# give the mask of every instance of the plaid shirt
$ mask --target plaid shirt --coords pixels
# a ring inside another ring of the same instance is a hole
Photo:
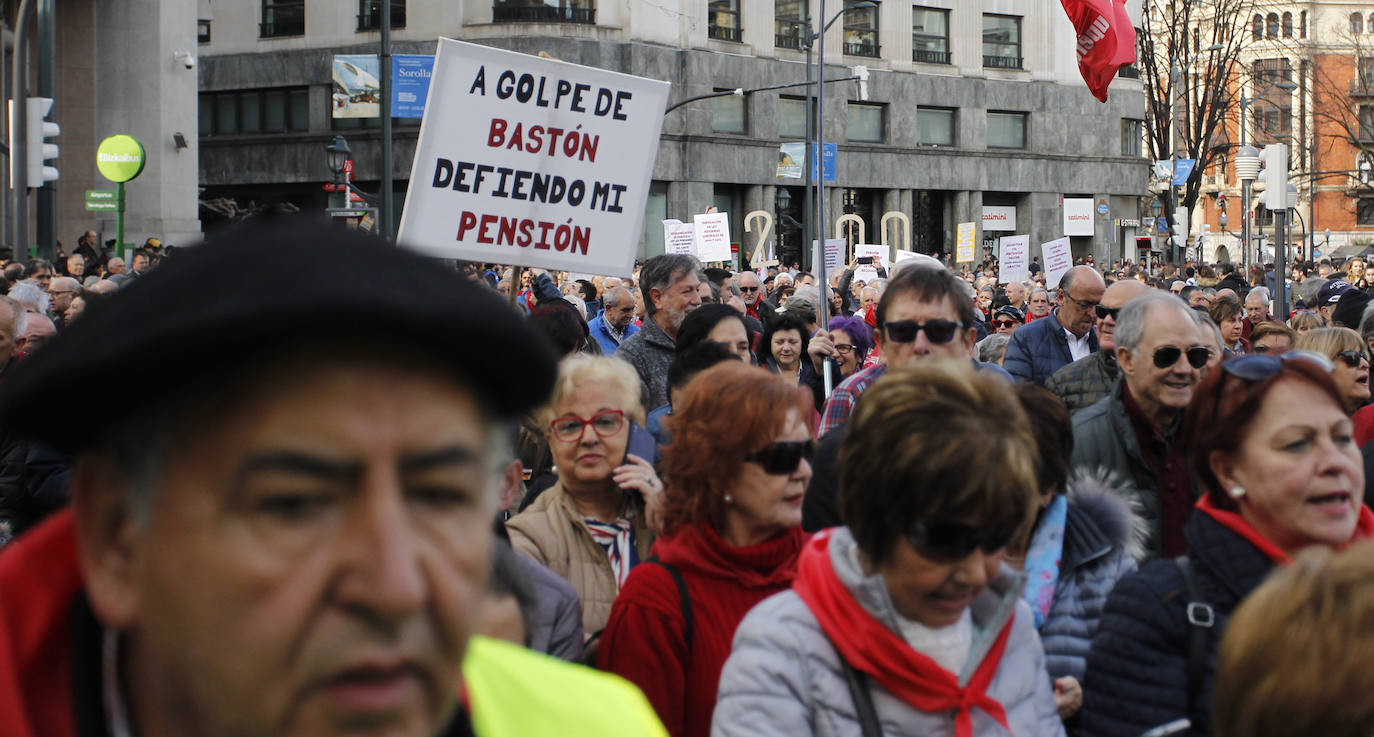
[[[878,363],[855,373],[835,388],[824,406],[817,437],[822,437],[837,428],[843,426],[852,412],[860,395],[872,384],[886,373],[887,367],[885,363]]]

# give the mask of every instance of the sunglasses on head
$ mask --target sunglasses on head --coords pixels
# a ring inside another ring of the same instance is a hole
[[[1279,355],[1267,354],[1253,354],[1233,359],[1222,364],[1223,369],[1227,374],[1252,382],[1262,381],[1276,374],[1286,361],[1301,360],[1309,362],[1328,373],[1334,370],[1333,363],[1323,355],[1308,351],[1292,350]]]
[[[977,549],[987,553],[994,553],[1006,547],[1015,535],[1016,529],[983,529],[958,523],[924,522],[918,521],[913,524],[905,536],[922,556],[938,563],[954,563],[965,559]]]
[[[810,461],[814,455],[814,440],[788,442],[775,442],[744,457],[744,461],[759,464],[766,473],[773,475],[790,475],[798,469],[802,460]]]
[[[1351,368],[1358,368],[1362,362],[1370,360],[1368,354],[1362,351],[1356,350],[1345,350],[1335,354],[1334,358],[1338,359]]]
[[[1211,350],[1204,346],[1195,346],[1185,349],[1174,346],[1162,346],[1153,353],[1153,362],[1156,367],[1162,369],[1169,368],[1175,365],[1181,356],[1186,356],[1188,364],[1195,369],[1199,369],[1205,366],[1211,357]]]
[[[889,340],[895,343],[908,343],[913,342],[921,331],[925,332],[928,340],[932,343],[941,344],[948,343],[953,340],[957,332],[964,324],[960,322],[936,319],[927,321],[923,323],[908,320],[900,321],[885,321],[882,326]]]
[[[1121,309],[1120,307],[1115,308],[1111,308],[1098,304],[1095,309],[1097,317],[1100,319],[1105,319],[1109,317],[1116,320]]]

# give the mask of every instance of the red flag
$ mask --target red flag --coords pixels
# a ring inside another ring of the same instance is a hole
[[[1132,64],[1136,59],[1136,32],[1131,23],[1123,0],[1060,0],[1077,33],[1077,53],[1080,71],[1092,94],[1103,103],[1108,99],[1108,87],[1121,66]]]

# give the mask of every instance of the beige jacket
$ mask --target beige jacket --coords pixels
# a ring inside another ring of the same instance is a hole
[[[607,554],[595,541],[560,482],[547,489],[524,511],[507,521],[506,526],[514,549],[532,558],[568,581],[579,594],[583,613],[584,638],[590,639],[598,635],[607,622],[618,588]],[[641,562],[649,557],[653,536],[645,524],[643,512],[636,510],[631,516],[635,537],[635,546]]]

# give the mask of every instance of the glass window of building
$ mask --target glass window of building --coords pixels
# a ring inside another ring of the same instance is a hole
[[[954,134],[955,110],[948,108],[934,108],[922,107],[917,110],[917,125],[918,143],[923,145],[946,146],[954,146]]]
[[[778,137],[802,139],[806,138],[807,130],[807,106],[804,98],[781,97],[779,101],[778,112]]]
[[[739,0],[709,0],[709,17],[708,34],[710,38],[736,42],[742,41],[742,30],[740,26],[740,5]]]
[[[1021,16],[983,14],[983,46],[984,66],[992,68],[1022,69],[1021,32]]]
[[[377,30],[381,28],[381,7],[384,0],[359,0],[359,7],[357,19],[357,31]],[[391,28],[404,28],[406,24],[406,0],[390,0]]]
[[[879,57],[879,7],[869,6],[858,6],[859,0],[846,0],[844,14],[843,53],[849,55]]]
[[[596,9],[593,0],[549,0],[543,3],[536,0],[493,0],[493,22],[535,22],[596,24]]]
[[[780,48],[801,49],[804,39],[803,5],[800,0],[775,0],[775,46]]]
[[[945,9],[929,8],[914,6],[912,10],[913,19],[912,36],[913,61],[930,63],[949,64],[951,60],[949,38],[949,11]]]
[[[1121,155],[1126,156],[1143,156],[1144,120],[1126,118],[1121,120]]]
[[[1022,112],[990,111],[987,114],[987,144],[989,148],[1026,149],[1026,114]]]
[[[261,0],[260,37],[300,36],[305,34],[305,0]]]
[[[847,107],[847,137],[849,141],[878,142],[883,142],[883,127],[884,111],[882,105],[850,102]]]
[[[713,108],[712,129],[715,132],[741,134],[746,134],[746,96],[730,94],[713,98]],[[717,92],[725,91],[718,88]]]

